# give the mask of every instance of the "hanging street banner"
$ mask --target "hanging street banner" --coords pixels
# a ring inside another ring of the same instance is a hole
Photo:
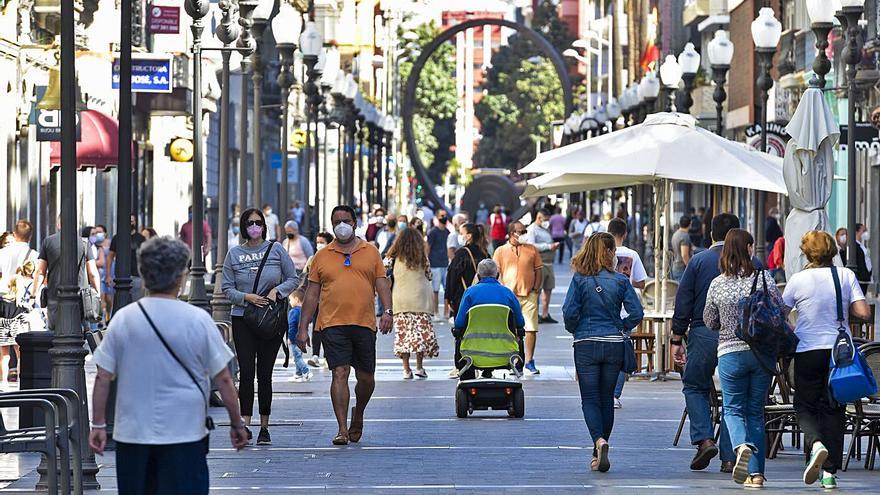
[[[180,25],[180,7],[176,6],[158,6],[154,5],[149,7],[149,31],[153,34],[178,34]]]
[[[787,123],[784,124],[772,122],[767,122],[767,153],[774,156],[784,157],[787,142],[790,138],[785,129]],[[746,141],[749,146],[756,150],[763,151],[761,148],[761,128],[760,124],[753,124],[745,129]]]
[[[159,93],[172,93],[172,60],[170,56],[154,55],[140,56],[132,59],[132,92]],[[120,63],[118,56],[113,60],[112,77],[112,89],[119,89],[119,79]]]

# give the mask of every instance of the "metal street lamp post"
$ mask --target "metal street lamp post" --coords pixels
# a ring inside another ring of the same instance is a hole
[[[239,18],[239,23],[241,27],[241,33],[236,46],[242,54],[240,69],[241,78],[239,119],[238,126],[239,132],[238,136],[239,162],[238,171],[239,175],[238,180],[238,205],[243,212],[249,203],[247,191],[247,163],[248,111],[250,91],[247,75],[251,67],[248,56],[253,54],[256,49],[256,43],[251,33],[253,22],[252,18],[254,9],[258,6],[260,0],[238,0]]]
[[[847,267],[855,271],[857,267],[856,250],[861,248],[856,244],[857,166],[855,145],[856,125],[855,115],[857,91],[856,77],[861,56],[860,38],[862,29],[859,25],[859,21],[864,11],[864,0],[841,0],[842,9],[838,17],[841,19],[846,35],[846,41],[843,53],[843,59],[846,63],[848,128],[847,153],[848,165],[847,174]]]
[[[655,103],[661,90],[661,84],[654,72],[648,72],[643,78],[639,86],[639,98],[644,102],[644,110],[640,121],[643,122],[647,116],[647,115],[655,112]]]
[[[734,52],[734,46],[729,37],[729,32],[722,30],[717,30],[713,38],[708,45],[708,54],[712,70],[712,76],[715,87],[713,94],[713,99],[716,104],[716,134],[720,136],[723,134],[724,125],[723,120],[723,107],[727,94],[724,87]]]
[[[251,74],[253,86],[253,107],[252,114],[253,118],[252,127],[253,157],[253,205],[256,209],[262,206],[262,146],[261,134],[262,126],[261,115],[262,95],[263,73],[265,68],[262,60],[261,51],[263,38],[274,4],[274,0],[259,0],[258,4],[253,11],[252,33],[256,43],[251,62]]]
[[[191,280],[189,302],[195,306],[210,312],[209,303],[205,283],[206,268],[204,261],[204,234],[203,230],[204,216],[203,177],[202,111],[201,76],[201,39],[204,26],[203,21],[208,12],[210,4],[208,0],[187,0],[185,4],[186,11],[192,19],[191,29],[193,36],[192,54],[193,52],[192,83],[193,90],[192,105],[193,131],[193,155],[192,186],[193,190],[192,205],[193,210],[192,223],[192,259],[190,271]]]
[[[328,130],[334,122],[336,96],[334,92],[336,84],[341,74],[340,67],[341,63],[339,50],[333,46],[325,48],[325,64],[321,79],[321,85],[322,102],[318,109],[320,118],[322,114],[323,132],[321,141],[322,145],[322,158],[323,166],[321,200],[316,206],[316,216],[319,220],[314,231],[319,232],[320,225],[324,218],[325,208],[327,201],[329,164],[328,159]],[[333,102],[332,108],[327,104]]]
[[[52,365],[52,387],[75,390],[79,397],[79,427],[80,446],[83,462],[83,486],[87,489],[100,489],[96,476],[98,469],[93,455],[85,440],[88,435],[88,403],[84,363],[87,352],[84,348],[84,344],[79,306],[78,234],[77,229],[76,141],[75,130],[76,126],[75,31],[74,8],[73,2],[61,2],[60,24],[61,32],[60,62],[61,68],[61,148],[60,209],[62,218],[60,235],[62,247],[59,268],[61,276],[58,291],[58,307],[56,324],[49,353]],[[127,80],[130,91],[130,59],[127,71],[124,65],[120,70],[120,88],[124,87]]]
[[[775,18],[773,10],[766,7],[759,10],[759,15],[753,22],[751,26],[753,39],[759,59],[759,74],[756,81],[756,85],[760,92],[760,108],[759,121],[761,129],[761,150],[767,153],[767,104],[769,96],[768,92],[774,86],[770,71],[773,65],[773,59],[781,34],[782,27],[780,22]],[[759,259],[764,260],[766,252],[766,235],[765,231],[766,211],[766,193],[762,191],[756,191],[755,254]]]
[[[313,123],[317,122],[317,108],[320,103],[320,94],[316,82],[320,76],[316,70],[323,41],[313,21],[308,21],[305,28],[300,37],[300,49],[303,55],[303,63],[305,64],[307,80],[303,89],[306,96],[306,159],[302,167],[303,195],[305,213],[302,229],[307,235],[311,235],[311,219],[312,215],[310,205],[310,171],[317,148],[311,128]]]
[[[358,87],[352,75],[350,73],[346,75],[345,102],[345,145],[346,153],[344,164],[343,176],[345,179],[345,189],[344,202],[353,205],[355,204],[354,167],[356,148],[357,124],[357,110],[354,105],[354,100],[358,92]]]
[[[355,152],[356,156],[354,157],[356,161],[358,190],[357,199],[361,201],[362,206],[366,211],[370,205],[364,205],[365,193],[365,178],[363,160],[364,140],[366,136],[366,130],[364,110],[365,104],[362,93],[358,91],[354,99],[354,117],[357,124],[357,144]]]
[[[806,5],[809,17],[811,21],[811,28],[816,38],[816,43],[817,55],[813,62],[813,70],[815,74],[816,81],[810,80],[811,86],[821,89],[825,89],[826,81],[825,77],[831,69],[831,63],[828,58],[826,51],[829,45],[828,36],[833,28],[833,23],[835,12],[834,2],[826,0],[807,0]]]
[[[695,86],[695,81],[700,65],[701,58],[699,53],[695,49],[693,43],[688,42],[679,56],[678,61],[682,71],[682,79],[684,83],[684,89],[679,91],[677,106],[682,113],[689,114],[694,102],[691,94]]]
[[[288,142],[290,133],[289,122],[289,101],[290,89],[296,81],[292,68],[293,67],[296,36],[302,28],[302,17],[288,2],[284,1],[279,8],[279,12],[272,21],[273,33],[280,59],[280,69],[277,78],[277,82],[280,88],[282,111],[281,140],[281,194],[279,208],[283,219],[286,219],[290,212],[289,199],[290,195],[289,182],[289,166],[288,161],[289,146]]]
[[[682,78],[682,68],[679,64],[674,55],[667,55],[665,60],[660,69],[660,74],[663,86],[666,101],[665,112],[673,112],[673,95],[677,90]]]
[[[220,273],[228,248],[228,237],[226,233],[228,229],[229,189],[229,178],[230,166],[229,147],[230,75],[230,63],[231,53],[228,49],[221,52],[222,59],[221,82],[220,115],[219,177],[217,247],[217,256],[215,262],[215,273]],[[225,48],[229,48],[238,38],[241,31],[240,26],[234,22],[235,5],[230,0],[222,0],[219,5],[223,15],[215,35]],[[212,300],[212,316],[215,321],[230,321],[231,303],[222,289],[222,284],[217,280],[214,285]]]

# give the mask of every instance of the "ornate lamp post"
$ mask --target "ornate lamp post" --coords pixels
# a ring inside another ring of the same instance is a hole
[[[684,89],[680,91],[678,101],[681,104],[679,110],[683,113],[690,114],[690,110],[694,102],[691,94],[693,90],[697,73],[700,67],[701,56],[695,49],[693,43],[688,42],[683,51],[679,54],[678,63],[682,71],[682,79],[684,83]]]
[[[292,70],[294,59],[294,52],[296,48],[297,35],[302,27],[302,17],[288,2],[282,1],[278,13],[272,21],[272,29],[280,59],[280,69],[277,79],[280,88],[282,109],[281,155],[282,157],[280,211],[284,219],[288,218],[290,209],[289,205],[288,150],[288,142],[290,131],[288,119],[289,111],[289,95],[291,86],[297,81]]]
[[[328,141],[327,143],[328,130],[334,119],[336,97],[332,94],[341,73],[340,68],[341,63],[339,50],[335,47],[331,46],[324,49],[325,64],[321,79],[322,103],[319,108],[319,118],[323,114],[323,125],[321,163],[323,163],[322,178],[323,189],[321,191],[322,202],[316,204],[318,223],[315,227],[317,233],[320,229],[320,225],[325,217],[327,198],[329,164],[327,160]],[[327,104],[333,101],[332,110]]]
[[[339,204],[347,202],[346,196],[347,184],[345,172],[347,161],[347,142],[346,137],[348,132],[347,127],[343,130],[343,126],[347,126],[347,120],[346,93],[348,85],[345,72],[339,71],[331,89],[331,95],[333,99],[333,108],[330,119],[340,125],[338,133],[338,163],[337,182],[338,192],[336,200]]]
[[[382,128],[384,132],[385,160],[381,165],[386,172],[385,177],[387,178],[382,196],[386,199],[386,206],[389,206],[387,199],[387,192],[391,183],[390,177],[392,176],[390,166],[393,150],[393,142],[395,126],[394,118],[390,115],[386,115],[383,119]]]
[[[759,63],[760,69],[756,84],[760,92],[759,119],[761,130],[761,150],[767,153],[767,110],[768,92],[773,86],[773,82],[770,72],[772,68],[774,55],[781,36],[782,27],[780,22],[775,18],[773,10],[767,7],[760,9],[758,16],[751,25],[752,38],[759,56]],[[755,224],[756,236],[756,256],[764,261],[766,250],[765,233],[766,207],[765,209],[766,194],[762,191],[756,191],[756,220]]]
[[[643,78],[639,85],[639,98],[643,101],[644,111],[643,115],[640,121],[644,121],[647,115],[655,112],[655,103],[660,93],[661,85],[659,80],[654,72],[648,72]]]
[[[252,127],[253,157],[253,206],[257,208],[261,207],[262,201],[262,160],[261,117],[262,93],[263,73],[265,69],[262,59],[261,52],[262,39],[274,6],[275,0],[260,0],[252,13],[253,21],[251,30],[255,40],[256,46],[252,56],[251,64],[252,68],[251,72],[253,87],[253,95],[254,105],[252,113],[253,117]]]
[[[730,67],[734,52],[734,46],[729,37],[729,32],[722,30],[717,30],[713,38],[708,45],[708,54],[712,70],[712,75],[715,86],[713,98],[716,104],[716,134],[722,135],[724,127],[723,120],[723,107],[727,94],[724,87],[727,73]]]
[[[193,193],[192,200],[193,213],[192,222],[193,226],[192,253],[192,259],[190,271],[190,303],[209,312],[210,308],[205,285],[204,240],[203,225],[204,219],[203,174],[202,112],[201,75],[201,39],[204,26],[203,21],[209,10],[209,0],[187,0],[185,4],[186,11],[192,19],[191,29],[193,36],[193,82],[192,112],[193,124],[193,162],[192,183]]]
[[[621,115],[622,111],[621,106],[616,99],[612,98],[606,106],[605,108],[609,121],[609,131],[614,132],[616,129],[616,124],[617,120]]]
[[[314,22],[308,21],[300,37],[300,49],[303,55],[303,61],[306,67],[307,80],[303,90],[306,97],[306,142],[307,158],[304,163],[302,179],[303,183],[303,196],[305,209],[303,231],[310,234],[311,213],[309,188],[310,182],[310,171],[311,165],[317,152],[317,147],[311,129],[312,124],[317,122],[317,109],[320,102],[320,93],[316,83],[321,75],[316,70],[323,42],[320,34],[317,30]]]
[[[346,75],[345,102],[345,110],[346,157],[343,175],[346,180],[345,194],[344,201],[352,205],[355,203],[354,168],[355,155],[357,152],[356,137],[357,129],[357,110],[354,103],[355,98],[358,94],[358,86],[351,73]]]
[[[239,158],[238,175],[238,205],[243,211],[249,203],[247,191],[247,150],[248,134],[247,125],[248,119],[249,87],[248,80],[246,76],[251,68],[248,56],[252,56],[256,49],[256,42],[251,33],[253,22],[252,17],[254,9],[258,6],[260,0],[238,0],[239,18],[239,23],[241,27],[241,34],[236,45],[242,56],[240,68],[241,80],[239,117],[238,128],[239,132],[238,139]]]
[[[815,82],[811,80],[810,85],[824,90],[826,83],[825,77],[831,68],[831,64],[827,56],[826,51],[829,45],[828,36],[833,28],[834,12],[835,9],[834,2],[827,0],[806,0],[806,6],[811,22],[811,28],[816,38],[816,43],[817,55],[813,63],[813,69],[816,78]]]
[[[222,61],[221,82],[220,126],[219,175],[218,215],[217,256],[215,262],[215,273],[220,273],[228,248],[228,238],[226,234],[228,227],[229,193],[229,172],[231,167],[229,153],[230,69],[230,63],[231,51],[224,49],[221,53]],[[239,25],[234,22],[235,7],[231,0],[222,0],[219,5],[223,14],[221,22],[216,31],[217,38],[224,44],[224,48],[229,48],[239,37],[241,30]],[[231,303],[225,295],[220,283],[215,283],[212,300],[212,316],[215,321],[231,321],[230,313]]]
[[[666,101],[665,112],[673,112],[673,94],[677,91],[682,78],[682,68],[679,64],[674,55],[667,55],[665,60],[659,69]]]
[[[353,103],[355,111],[354,117],[357,123],[357,132],[356,161],[357,173],[358,195],[356,195],[365,209],[369,206],[362,203],[365,198],[365,176],[363,163],[364,147],[364,140],[366,136],[365,114],[366,104],[362,93],[358,90],[354,98]]]
[[[857,172],[855,146],[856,123],[855,115],[857,91],[856,78],[858,66],[861,56],[860,38],[862,30],[858,23],[864,11],[864,0],[840,0],[842,8],[838,16],[841,21],[846,34],[846,42],[843,54],[843,59],[846,63],[848,112],[848,130],[847,153],[848,164],[847,183],[847,267],[855,271],[857,267],[856,258],[856,250],[861,248],[856,244],[856,220]]]
[[[58,313],[49,353],[52,365],[51,386],[75,390],[80,397],[80,438],[84,440],[80,444],[83,462],[83,486],[88,489],[98,489],[99,485],[96,479],[98,468],[86,441],[89,429],[88,424],[87,390],[84,369],[85,350],[79,306],[78,268],[77,231],[76,139],[75,132],[76,83],[75,74],[75,15],[73,2],[61,2],[60,24],[61,34],[60,62],[61,68],[61,151],[60,210],[62,218],[60,233],[62,247],[59,268],[61,276],[58,291]],[[130,74],[121,69],[120,93]]]

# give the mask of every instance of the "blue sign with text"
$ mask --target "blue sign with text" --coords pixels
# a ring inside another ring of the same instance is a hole
[[[170,58],[165,57],[163,58],[136,58],[132,60],[132,92],[169,93],[172,91],[172,62]],[[119,73],[120,69],[118,57],[113,61],[112,78],[112,89],[118,89],[120,77]]]

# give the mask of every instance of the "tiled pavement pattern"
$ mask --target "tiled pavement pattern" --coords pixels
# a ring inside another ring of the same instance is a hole
[[[536,362],[543,374],[525,378],[526,414],[524,420],[509,420],[503,412],[484,412],[464,421],[455,418],[452,396],[456,382],[445,377],[451,365],[451,339],[447,323],[438,327],[442,351],[440,359],[428,361],[429,380],[403,382],[398,362],[391,353],[392,336],[379,337],[380,358],[376,394],[367,411],[364,439],[358,445],[339,448],[329,444],[336,430],[328,395],[329,371],[319,370],[311,383],[288,383],[293,369],[277,368],[272,433],[274,446],[234,452],[229,446],[224,427],[213,433],[210,462],[212,493],[288,494],[293,493],[400,494],[664,494],[730,492],[743,490],[718,470],[717,459],[706,472],[689,472],[688,465],[693,451],[687,443],[687,431],[678,449],[670,445],[683,407],[679,382],[629,381],[624,393],[623,409],[618,410],[611,452],[612,469],[606,475],[589,472],[588,434],[582,418],[577,387],[573,379],[571,342],[560,325],[542,325]],[[790,449],[767,464],[768,488],[763,492],[800,494],[822,491],[800,483],[802,459]],[[0,493],[31,493],[35,482],[36,456],[0,456]],[[850,471],[841,475],[841,490],[854,493],[880,493],[880,472],[865,472],[856,461]],[[102,493],[116,493],[112,454],[99,458]],[[556,317],[569,279],[567,270],[560,276],[553,311]],[[214,418],[225,418],[223,411],[214,410]]]

